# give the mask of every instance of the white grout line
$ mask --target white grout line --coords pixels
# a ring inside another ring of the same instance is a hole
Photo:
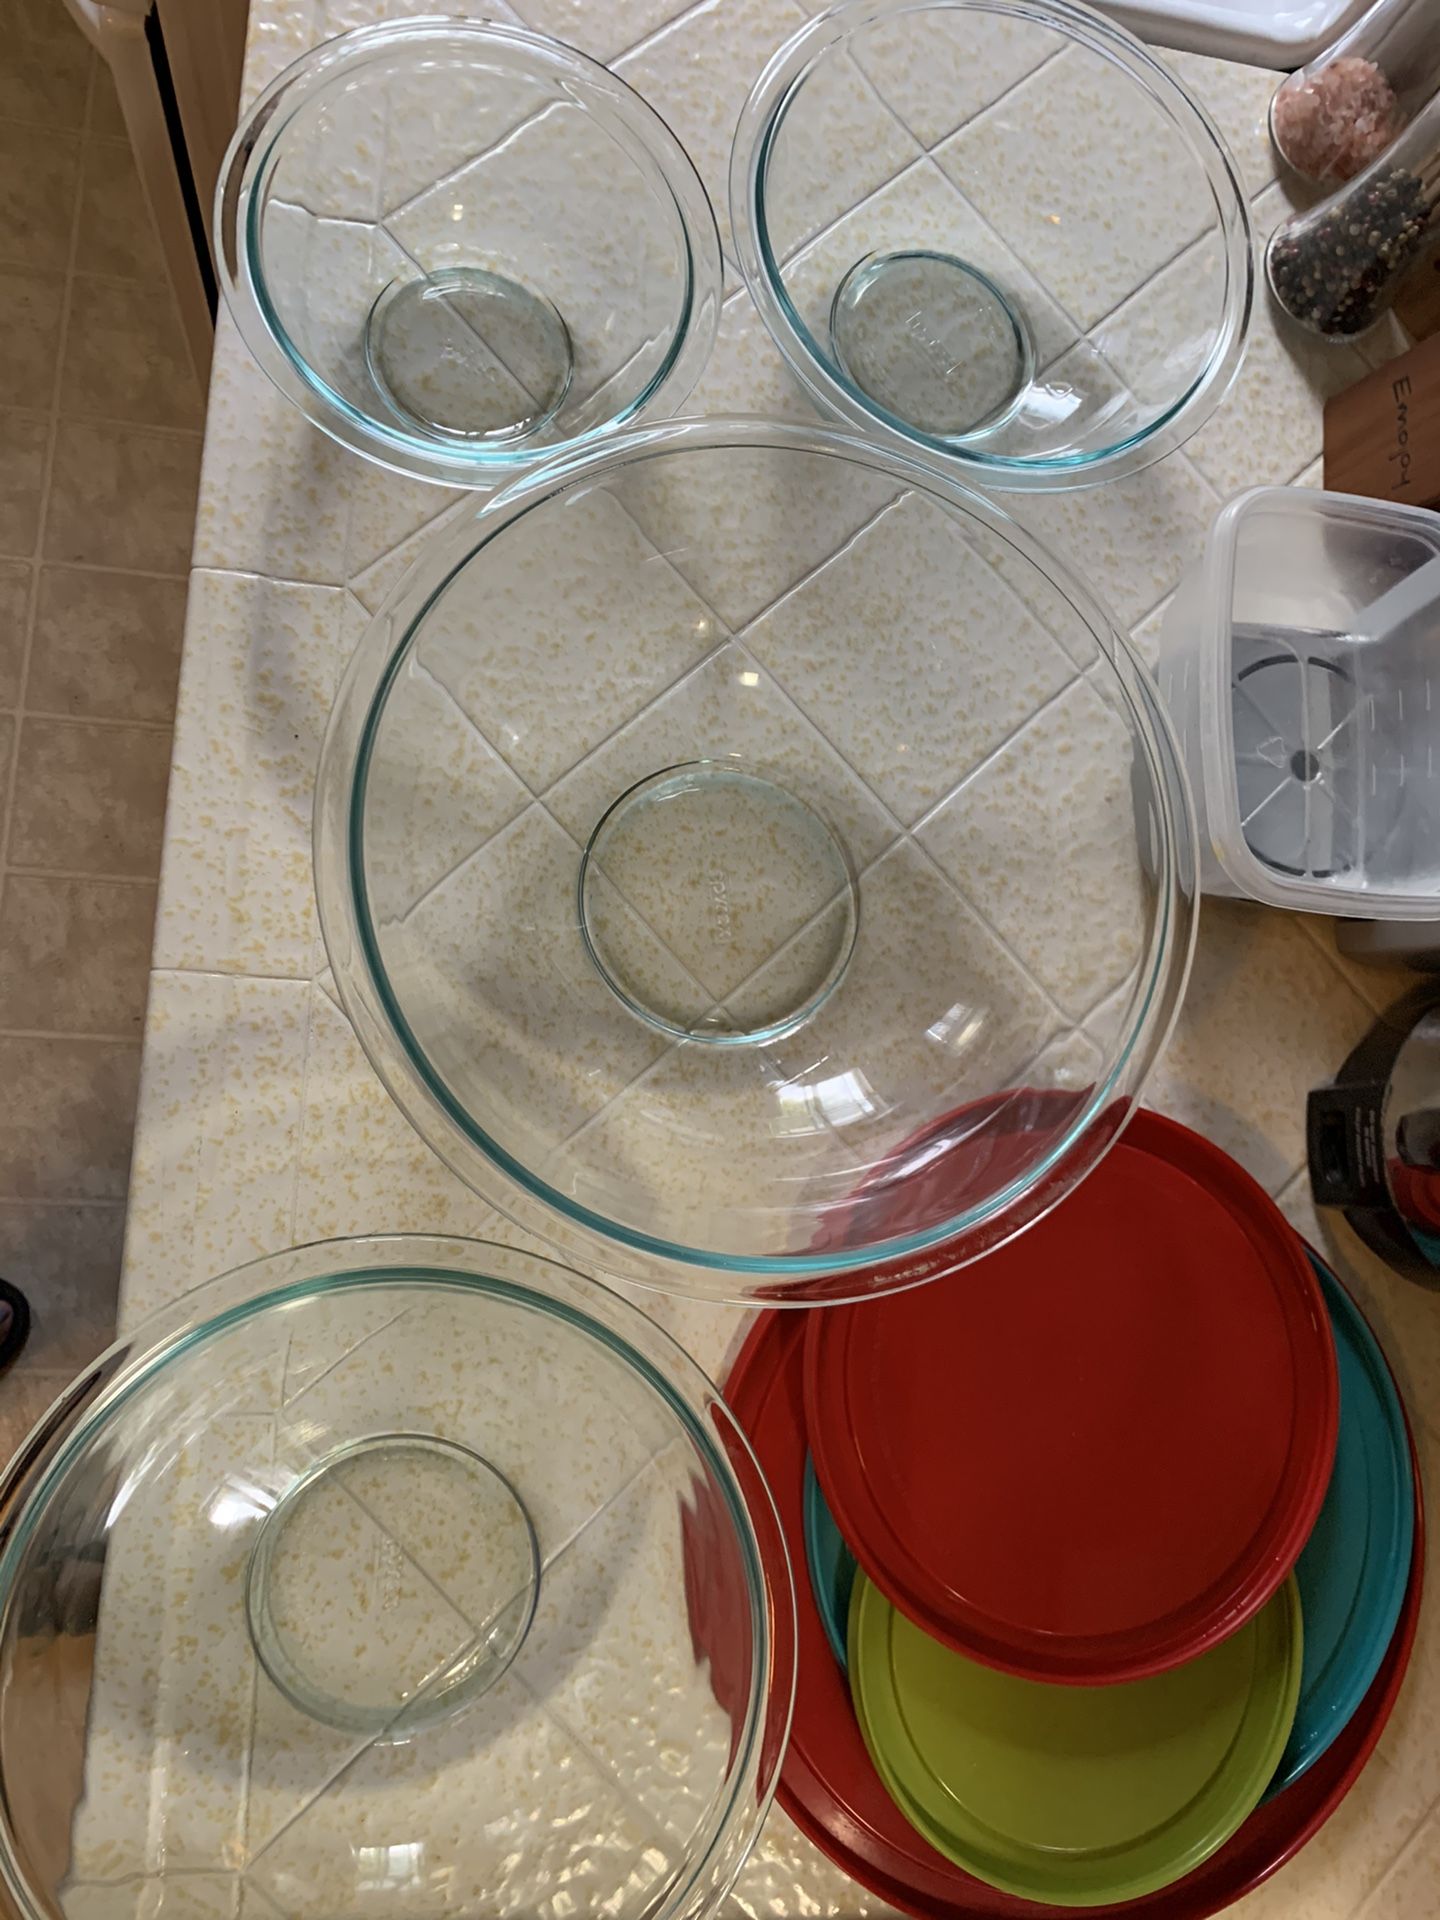
[[[28,707],[21,712],[18,708],[0,710],[13,713],[14,718],[70,727],[98,728],[104,730],[130,729],[135,731],[158,734],[170,734],[173,729],[172,721],[109,715],[89,715]]]
[[[10,1025],[0,1022],[0,1040],[79,1042],[87,1044],[99,1044],[121,1046],[138,1046],[142,1031],[139,1025],[130,1033],[118,1033],[95,1030],[29,1029]]]
[[[12,864],[6,871],[17,878],[91,882],[133,887],[138,886],[156,887],[157,879],[155,875],[130,874],[111,871],[99,873],[89,869],[74,869],[39,865],[27,865]]]
[[[89,1196],[17,1195],[0,1194],[0,1210],[18,1208],[34,1209],[45,1208],[62,1210],[79,1209],[90,1211],[125,1211],[128,1204],[126,1198],[110,1198]],[[74,1369],[66,1369],[66,1380],[74,1378]]]
[[[122,577],[157,581],[188,586],[189,573],[175,574],[126,566],[68,560],[56,561],[46,559],[42,563],[46,572],[64,572],[101,575],[118,575]]]
[[[183,426],[67,408],[64,415],[65,423],[85,426],[138,432],[153,437],[200,443],[204,436],[203,419],[194,426]]]

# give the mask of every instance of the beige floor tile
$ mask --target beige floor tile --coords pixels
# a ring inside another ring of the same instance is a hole
[[[42,1372],[31,1369],[22,1363],[0,1379],[0,1457],[8,1460],[40,1417],[70,1383],[71,1372]],[[7,1906],[2,1910],[9,1914],[15,1910]]]
[[[154,291],[157,281],[164,286],[163,260],[130,148],[124,139],[91,138],[83,156],[80,191],[81,201],[75,266],[79,272],[143,282]]]
[[[1372,1013],[1359,996],[1340,986],[1328,962],[1297,924],[1299,918],[1248,903],[1206,899],[1200,917],[1198,942],[1185,1000],[1168,1047],[1154,1069],[1147,1101],[1217,1142],[1272,1192],[1282,1188],[1305,1157],[1305,1103],[1309,1089],[1326,1081],[1371,1023]]]
[[[0,716],[0,793],[7,792],[12,753],[14,749],[16,722],[10,715]]]
[[[0,404],[37,408],[45,406],[53,392],[64,285],[62,274],[38,273],[14,269],[0,269],[0,337],[5,341],[5,353],[0,358]]]
[[[1440,1809],[1436,1809],[1413,1839],[1392,1869],[1361,1910],[1361,1920],[1430,1920],[1440,1909]]]
[[[143,1018],[155,908],[153,884],[101,879],[61,879],[15,872],[6,879],[0,901],[0,1029],[56,1031],[138,1037]]]
[[[56,43],[70,40],[78,32],[65,5],[55,6],[48,0],[4,0],[0,5],[0,30],[7,30],[15,37],[52,46]]]
[[[187,593],[186,582],[103,571],[47,567],[42,569],[26,699],[29,711],[101,718],[167,721],[173,716]],[[0,639],[0,706],[4,706],[4,649]]]
[[[21,1199],[76,1198],[120,1201],[126,1192],[139,1065],[138,1043],[69,1039],[0,1037],[0,1083],[6,1094],[0,1109],[0,1195]]]
[[[202,415],[201,401],[176,311],[155,299],[153,288],[76,277],[60,384],[60,408],[63,415],[93,415],[149,425],[199,428]]]
[[[132,568],[179,575],[187,570],[192,542],[200,449],[200,437],[149,431],[138,426],[61,422],[58,430],[45,549],[46,559]]]
[[[27,1372],[80,1368],[113,1340],[124,1218],[122,1204],[82,1205],[46,1202],[0,1202],[0,1273],[25,1293],[32,1311],[31,1335],[23,1359]],[[3,1408],[4,1388],[0,1385],[0,1404]]]
[[[13,22],[5,36],[5,57],[0,62],[0,118],[30,122],[47,129],[75,130],[82,126],[85,118],[88,82],[92,57],[90,48],[78,31],[44,38],[24,29],[28,23]]]
[[[77,137],[38,129],[15,122],[0,120],[0,261],[34,269],[64,270],[68,260],[74,198],[79,175],[81,145]]]
[[[198,474],[199,435],[202,412],[112,82],[60,0],[0,0],[0,336],[0,674],[0,796],[8,794],[22,690],[27,704],[26,773],[12,855],[95,870],[99,878],[63,879],[12,869],[0,885],[0,1081],[7,1094],[0,1130],[0,1271],[28,1294],[35,1322],[26,1354],[0,1381],[0,1458],[7,1458],[71,1374],[113,1337],[134,1112],[168,758]],[[52,468],[50,410],[64,384],[67,415]],[[31,597],[38,601],[39,649],[27,674]],[[48,524],[51,565],[36,582],[36,549]],[[66,299],[73,238],[85,278]],[[0,850],[9,831],[0,799]]]
[[[1279,1872],[1230,1911],[1233,1920],[1350,1920],[1414,1830],[1415,1822],[1403,1784],[1381,1754],[1374,1754],[1334,1814],[1319,1831]],[[1433,1907],[1406,1916],[1406,1920],[1435,1920]]]
[[[11,864],[101,874],[149,876],[158,871],[161,829],[169,769],[170,736],[166,730],[31,718],[23,724],[10,845]]]
[[[22,666],[31,581],[31,568],[23,562],[2,561],[0,565],[0,708],[12,708],[17,701]]]
[[[120,139],[126,139],[126,128],[117,92],[108,67],[104,61],[97,61],[92,80],[87,112],[87,128],[92,134]]]
[[[48,422],[42,414],[0,409],[0,553],[27,557],[33,552],[39,529],[45,446],[48,434]]]
[[[1303,929],[1361,997],[1378,1013],[1384,1013],[1416,985],[1416,973],[1398,961],[1370,961],[1352,957],[1339,948],[1337,936],[1342,922],[1320,914],[1305,913],[1296,916]]]

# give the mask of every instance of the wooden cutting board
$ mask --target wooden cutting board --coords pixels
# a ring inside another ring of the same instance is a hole
[[[1425,507],[1440,505],[1440,337],[1439,333],[1326,402],[1323,427],[1324,483],[1326,490],[1364,495]]]

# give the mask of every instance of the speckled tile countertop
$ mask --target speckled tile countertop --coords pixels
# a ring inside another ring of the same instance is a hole
[[[317,753],[340,669],[368,617],[455,495],[388,476],[332,446],[270,388],[222,317],[211,389],[133,1167],[123,1300],[129,1322],[196,1283],[265,1252],[319,1237],[384,1229],[485,1234],[496,1218],[434,1159],[382,1091],[336,1002],[320,944],[310,876],[310,801]],[[1406,976],[1352,967],[1337,955],[1329,922],[1207,900],[1187,1002],[1147,1097],[1233,1152],[1333,1260],[1372,1316],[1403,1381],[1430,1489],[1440,1488],[1440,1303],[1381,1268],[1337,1220],[1316,1221],[1303,1166],[1305,1093],[1332,1073]],[[1162,612],[1221,500],[1244,485],[1319,481],[1322,401],[1391,349],[1385,340],[1336,351],[1281,337],[1262,305],[1235,392],[1185,450],[1140,476],[1095,492],[1027,501],[1022,513],[1043,539],[1074,555],[1152,661]],[[1432,1524],[1429,1602],[1406,1694],[1359,1786],[1315,1843],[1237,1911],[1292,1920],[1425,1920],[1440,1913],[1440,1558]],[[616,67],[671,121],[723,210],[730,133],[750,80],[806,9],[785,0],[516,0],[485,0],[475,9],[561,36]],[[850,1917],[886,1911],[826,1863],[776,1811],[732,1898],[731,1915]],[[687,412],[750,411],[809,418],[733,272],[715,352]],[[1240,162],[1261,239],[1288,208],[1263,129],[1273,75],[1177,55],[1176,68],[1215,116]],[[254,0],[246,98],[313,42],[380,15],[379,0]],[[651,1297],[647,1305],[713,1370],[722,1367],[739,1315]]]

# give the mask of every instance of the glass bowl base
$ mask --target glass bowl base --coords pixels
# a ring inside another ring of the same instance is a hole
[[[574,370],[572,339],[554,303],[509,277],[478,268],[457,268],[408,280],[394,280],[379,294],[366,320],[364,342],[367,370],[382,403],[407,427],[440,439],[504,443],[534,436],[553,418],[569,392]]]
[[[1035,355],[1027,325],[1008,297],[987,275],[956,257],[923,249],[870,254],[852,265],[835,292],[830,314],[831,345],[842,372],[861,393],[902,423],[934,437],[958,440],[993,431],[1007,420],[1034,377]]]
[[[540,1573],[535,1533],[510,1482],[478,1454],[456,1443],[422,1434],[390,1433],[361,1439],[327,1454],[285,1491],[261,1527],[247,1572],[247,1615],[255,1654],[276,1686],[303,1714],[326,1725],[369,1736],[400,1740],[453,1713],[493,1685],[517,1654],[534,1616]]]
[[[624,792],[595,826],[583,854],[578,884],[582,936],[594,965],[616,996],[639,1018],[673,1037],[720,1045],[771,1040],[802,1025],[833,992],[853,954],[859,921],[859,887],[844,845],[821,815],[788,789],[732,760],[694,761],[655,773]]]

